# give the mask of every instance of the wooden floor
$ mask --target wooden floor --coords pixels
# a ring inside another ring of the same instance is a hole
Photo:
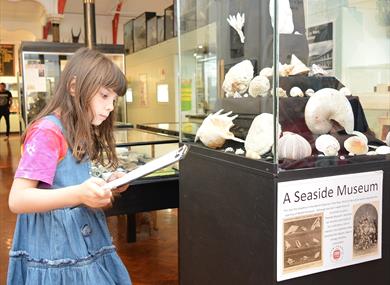
[[[118,252],[129,272],[134,285],[169,285],[178,284],[178,254],[177,231],[177,209],[170,210],[158,211],[158,230],[150,232],[147,225],[141,225],[137,234],[137,242],[130,244],[125,241],[126,225],[125,216],[108,218],[108,223]],[[4,136],[0,136],[0,284],[6,284],[6,275],[8,264],[8,253],[11,245],[16,216],[9,211],[7,202],[9,191],[20,156],[20,149],[19,136],[13,134],[8,142],[3,140]]]

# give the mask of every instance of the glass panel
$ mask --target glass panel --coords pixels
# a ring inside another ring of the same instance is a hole
[[[367,161],[388,159],[388,156],[378,155],[389,151],[384,142],[390,128],[390,60],[389,13],[388,5],[383,0],[346,1],[324,0],[306,1],[279,1],[280,33],[280,60],[283,65],[279,65],[280,85],[288,97],[280,99],[280,122],[283,132],[293,132],[297,135],[285,134],[280,138],[278,148],[280,169],[294,169],[310,167],[322,167]],[[288,8],[292,9],[292,18],[293,30],[280,30],[288,25]],[[293,59],[289,58],[292,54],[296,55]],[[287,56],[283,55],[287,49]]]

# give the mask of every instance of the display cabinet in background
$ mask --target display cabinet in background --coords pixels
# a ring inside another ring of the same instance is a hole
[[[374,275],[376,284],[384,285],[390,283],[390,274],[386,269],[390,256],[390,207],[390,137],[389,133],[390,95],[390,62],[388,24],[378,19],[377,15],[385,13],[379,1],[342,2],[330,1],[262,1],[258,0],[230,1],[183,0],[178,2],[180,61],[180,102],[183,142],[191,145],[189,153],[180,165],[180,222],[179,226],[180,268],[180,284],[336,284],[372,282]],[[195,121],[203,124],[197,129],[195,141],[185,135],[184,124]]]
[[[22,129],[42,110],[54,93],[55,87],[60,77],[61,72],[65,66],[69,58],[75,51],[84,46],[80,44],[58,43],[42,42],[22,42],[19,52],[22,75],[22,89],[19,98],[20,98],[21,112],[23,124]],[[104,53],[108,57],[124,72],[125,71],[124,62],[124,49],[123,45],[97,45],[97,49]],[[126,122],[126,114],[125,99],[119,96],[118,101],[117,115],[116,122]]]

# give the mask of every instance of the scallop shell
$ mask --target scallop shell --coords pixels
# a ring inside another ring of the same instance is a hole
[[[315,146],[318,151],[324,153],[325,156],[337,156],[340,149],[340,145],[337,139],[330,135],[326,134],[325,134],[318,137],[315,142]]]
[[[262,96],[266,96],[268,95],[268,91],[270,88],[270,82],[268,78],[264,76],[260,75],[258,75],[252,79],[249,85],[248,93],[253,97]]]
[[[294,88],[293,86],[290,90],[290,96],[293,97],[304,97],[304,95],[301,89],[300,88],[295,86]]]
[[[226,93],[226,97],[233,97],[235,93],[244,94],[249,86],[249,84],[253,77],[254,69],[252,63],[248,60],[244,60],[230,68],[225,77],[223,83],[222,88]]]
[[[354,123],[354,118],[352,108],[348,100],[338,90],[330,88],[324,88],[317,91],[314,95],[309,98],[305,108],[305,120],[306,124],[313,134],[326,134],[331,130],[333,125],[331,120],[338,122],[345,130],[349,134],[353,133]]]
[[[350,137],[344,141],[344,147],[350,154],[351,155],[357,155],[366,154],[368,151],[368,147],[367,143],[365,139],[359,136],[353,136],[351,137]]]
[[[292,53],[290,65],[294,66],[293,67],[289,74],[291,75],[306,74],[311,70],[300,60],[293,54]]]
[[[311,147],[308,141],[303,137],[297,134],[290,132],[284,132],[282,137],[278,140],[278,155],[279,159],[290,159],[297,160],[302,159],[311,155],[312,151]]]
[[[229,117],[232,112],[221,114],[223,110],[221,110],[213,114],[208,115],[204,120],[198,130],[195,137],[195,143],[199,138],[203,144],[211,148],[215,148],[222,147],[226,139],[234,140],[240,142],[245,142],[238,138],[234,137],[234,134],[229,131],[232,126],[234,126],[233,121],[238,115],[233,116]]]
[[[378,154],[383,154],[381,155],[390,154],[390,147],[388,146],[380,146],[374,151]]]
[[[254,157],[260,156],[268,152],[272,147],[274,143],[274,119],[272,114],[267,113],[263,113],[255,117],[249,129],[245,142],[245,148],[247,157],[256,158]],[[278,124],[278,136],[279,138],[281,128],[280,124]]]

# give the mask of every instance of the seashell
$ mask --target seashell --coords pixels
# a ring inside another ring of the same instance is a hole
[[[229,131],[232,126],[234,126],[233,121],[238,115],[233,116],[229,117],[232,112],[221,114],[223,110],[220,110],[214,114],[208,115],[204,120],[198,130],[195,137],[195,143],[199,138],[202,143],[208,147],[212,148],[216,148],[220,147],[224,144],[226,139],[234,140],[240,142],[245,142],[238,138],[234,137],[234,134]]]
[[[289,74],[292,75],[307,74],[310,70],[306,65],[293,54],[292,53],[290,65],[294,66],[293,67]]]
[[[244,43],[245,39],[245,37],[242,30],[243,27],[245,22],[245,15],[243,12],[241,16],[239,12],[238,12],[236,16],[229,15],[229,16],[227,19],[228,22],[231,27],[233,27],[234,31],[235,29],[240,37],[241,44],[242,43]]]
[[[358,131],[354,131],[350,134],[355,135],[361,138],[368,144],[368,138],[362,133]]]
[[[245,152],[243,149],[239,148],[237,150],[236,148],[235,154],[238,155],[243,155]]]
[[[346,87],[342,87],[339,91],[342,95],[347,96],[351,96],[352,94],[350,90],[348,90],[350,89]]]
[[[257,75],[259,76],[254,77],[250,83],[249,86],[248,93],[253,97],[262,96],[266,96],[268,95],[268,91],[270,88],[270,83],[268,78],[264,76],[260,75]]]
[[[318,137],[315,142],[315,146],[318,151],[324,153],[325,156],[337,156],[340,149],[340,145],[337,139],[330,135],[326,134],[325,134]]]
[[[237,92],[235,92],[233,96],[233,98],[242,98],[241,94]]]
[[[293,86],[290,90],[290,96],[293,97],[304,97],[304,95],[301,89],[300,88],[295,86],[294,88]]]
[[[366,154],[368,151],[368,147],[367,143],[364,138],[357,136],[353,136],[351,137],[350,137],[344,141],[344,147],[349,153],[353,155],[357,155]]]
[[[369,151],[365,154],[368,155],[376,155],[378,154],[374,151]]]
[[[267,113],[263,113],[255,117],[248,131],[247,136],[245,140],[245,144],[246,156],[251,158],[262,155],[268,152],[272,147],[274,143],[274,119],[272,114]],[[280,124],[278,124],[278,136],[279,138],[281,128]]]
[[[292,34],[294,31],[294,29],[293,14],[291,9],[289,0],[282,0],[278,1],[278,33],[285,34]],[[274,28],[274,0],[270,0],[269,3],[269,12],[270,14],[272,27]]]
[[[353,133],[354,123],[354,118],[352,108],[347,98],[341,94],[338,90],[330,88],[324,88],[317,91],[314,95],[310,97],[305,107],[305,120],[306,124],[313,134],[326,134],[332,129],[333,125],[331,120],[338,122],[345,130],[349,134]]]
[[[290,74],[293,68],[293,66],[288,64],[284,64],[282,65],[279,61],[279,70],[278,72],[280,76],[284,77],[288,77]]]
[[[386,136],[385,141],[388,146],[390,146],[390,132],[388,132]]]
[[[315,91],[312,89],[310,88],[305,91],[305,95],[311,97],[313,94],[314,96]]]
[[[378,146],[380,147],[376,148],[375,152],[378,154],[384,155],[389,154],[390,154],[390,147],[388,146]]]
[[[234,152],[234,149],[232,147],[228,147],[223,151],[226,152]]]
[[[324,70],[321,66],[314,64],[313,63],[310,69],[309,76],[323,76],[328,75],[328,72]]]
[[[284,158],[296,160],[302,159],[311,155],[312,151],[311,147],[308,141],[303,137],[297,134],[290,132],[284,132],[282,137],[278,140],[278,158],[281,159],[286,159]]]
[[[283,89],[279,87],[277,89],[277,96],[280,97],[288,97],[286,91]]]
[[[267,67],[263,68],[260,72],[259,75],[267,77],[272,77],[273,75],[273,69],[269,67]]]
[[[225,77],[223,83],[222,88],[226,93],[226,97],[233,97],[235,93],[244,94],[248,88],[249,84],[253,77],[254,72],[252,63],[248,60],[244,60],[230,68]]]
[[[250,151],[246,151],[246,157],[249,158],[257,160],[261,158],[261,156],[257,153],[254,151],[248,150]]]

